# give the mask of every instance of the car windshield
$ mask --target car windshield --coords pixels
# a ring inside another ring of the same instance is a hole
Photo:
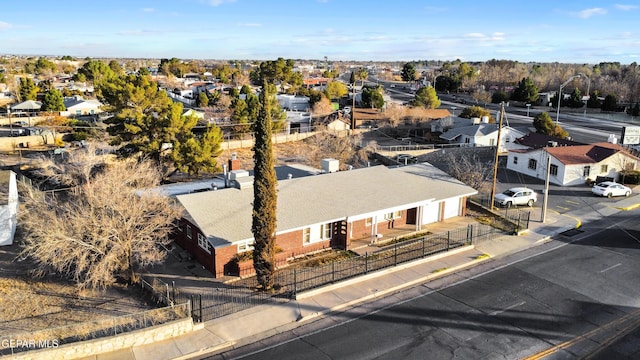
[[[601,183],[597,185],[600,187],[606,188],[610,186],[612,184]]]
[[[511,196],[515,195],[515,192],[511,190],[507,190],[504,192],[502,193],[507,196]]]

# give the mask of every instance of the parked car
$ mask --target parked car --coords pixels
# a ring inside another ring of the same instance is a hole
[[[503,206],[510,207],[514,205],[526,205],[530,207],[537,201],[537,194],[534,190],[523,187],[515,187],[494,196],[494,203],[498,205]]]
[[[606,181],[598,183],[592,187],[591,192],[596,195],[609,197],[618,196],[628,196],[633,192],[630,188],[621,184],[611,181]]]

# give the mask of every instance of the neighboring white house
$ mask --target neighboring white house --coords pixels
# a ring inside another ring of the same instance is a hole
[[[310,107],[310,103],[309,102],[310,98],[306,96],[299,96],[284,94],[278,94],[276,97],[279,104],[282,108],[286,110],[299,111],[308,111]]]
[[[475,147],[490,146],[495,146],[497,142],[498,132],[498,124],[480,123],[482,124],[453,128],[440,135],[440,138],[445,140],[452,144],[460,144],[463,146]],[[502,152],[514,149],[522,148],[522,146],[515,143],[515,140],[526,134],[508,126],[503,126],[500,136],[500,142],[499,151]]]
[[[101,108],[103,105],[100,101],[92,99],[85,99],[81,96],[77,95],[72,97],[66,97],[64,100],[64,104],[67,110],[60,113],[63,116],[71,116],[90,115],[97,114],[102,112]]]
[[[13,171],[0,171],[0,198],[2,198],[2,204],[0,204],[0,246],[5,246],[12,245],[16,229],[17,222],[18,202],[18,197],[16,175]]]
[[[549,181],[554,184],[565,186],[580,185],[584,184],[589,180],[594,181],[598,176],[605,177],[610,177],[617,180],[621,170],[626,169],[632,170],[638,168],[640,159],[632,155],[619,145],[604,142],[594,144],[570,146],[547,147],[535,149],[521,149],[508,151],[507,168],[523,174],[545,180],[547,172],[547,159],[550,159]]]

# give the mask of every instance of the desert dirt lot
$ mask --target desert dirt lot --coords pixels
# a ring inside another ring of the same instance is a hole
[[[18,259],[19,246],[15,241],[13,245],[0,247],[0,310],[0,338],[17,335],[21,333],[62,326],[88,321],[134,313],[154,308],[153,304],[147,303],[142,295],[141,290],[134,288],[117,287],[103,291],[80,291],[72,284],[53,276],[37,279],[30,276],[30,270],[34,266],[27,260]],[[17,233],[18,240],[21,235]]]

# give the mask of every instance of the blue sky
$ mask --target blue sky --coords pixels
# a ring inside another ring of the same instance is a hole
[[[621,2],[573,0],[551,1],[493,1],[459,0],[454,1],[386,0],[131,0],[82,1],[71,0],[3,0],[0,4],[0,54],[91,56],[96,57],[188,58],[211,59],[267,59],[284,58],[371,61],[445,60],[482,61],[493,59],[505,59],[526,62],[596,63],[603,61],[616,61],[626,64],[640,61],[640,0],[625,0]]]

